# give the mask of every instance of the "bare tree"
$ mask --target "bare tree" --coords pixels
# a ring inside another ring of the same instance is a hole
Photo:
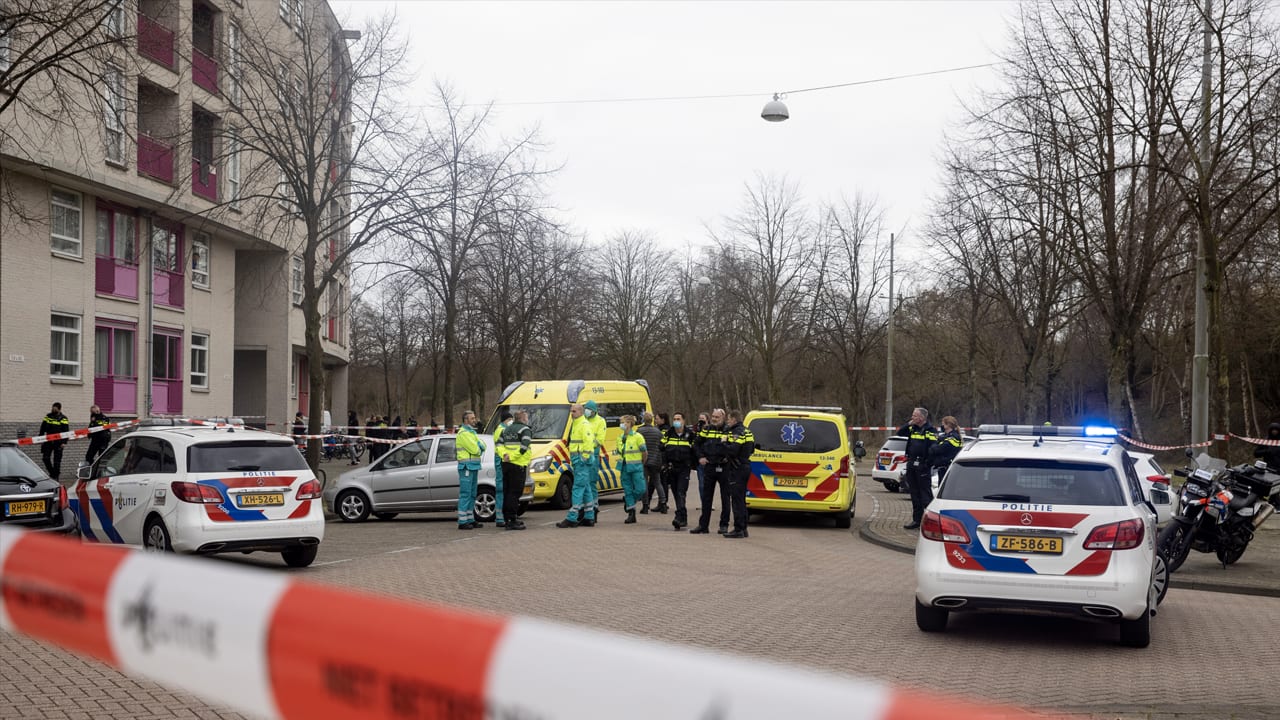
[[[602,363],[625,378],[642,378],[654,366],[664,350],[663,307],[674,292],[668,281],[672,264],[671,253],[661,248],[652,236],[632,231],[626,231],[609,238],[597,261],[593,293],[596,299],[591,305],[592,343]]]

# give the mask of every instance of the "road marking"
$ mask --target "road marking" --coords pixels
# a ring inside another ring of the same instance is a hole
[[[390,551],[386,551],[385,554],[393,554],[405,552],[418,549],[423,549],[423,546],[414,546]]]
[[[330,565],[343,563],[352,561],[350,559],[340,559],[342,560],[329,561],[317,563],[313,563],[312,567],[317,567]]]

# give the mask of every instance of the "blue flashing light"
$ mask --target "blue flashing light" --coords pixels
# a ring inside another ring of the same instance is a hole
[[[1118,431],[1115,427],[1107,426],[1084,426],[1084,435],[1088,437],[1118,437]]]

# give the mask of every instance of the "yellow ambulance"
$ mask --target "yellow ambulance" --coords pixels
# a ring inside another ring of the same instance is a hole
[[[855,479],[852,472],[847,423],[841,408],[780,405],[763,405],[747,414],[744,422],[754,437],[755,444],[747,490],[748,510],[820,513],[833,515],[838,528],[850,528],[855,507]]]
[[[610,380],[552,380],[548,381],[517,381],[506,388],[499,397],[498,404],[484,431],[492,434],[504,413],[520,409],[529,410],[529,423],[533,432],[533,458],[528,471],[534,486],[533,501],[550,501],[553,507],[562,509],[570,507],[573,478],[569,458],[567,439],[571,404],[595,400],[598,414],[605,418],[608,430],[603,446],[606,455],[596,482],[600,495],[622,492],[621,474],[615,469],[612,456],[620,432],[619,420],[622,415],[635,415],[638,421],[643,413],[652,409],[647,381],[641,380],[628,381]]]

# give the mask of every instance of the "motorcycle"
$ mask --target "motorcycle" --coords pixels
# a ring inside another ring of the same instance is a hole
[[[1256,530],[1280,507],[1280,473],[1273,472],[1263,463],[1227,467],[1225,462],[1202,453],[1194,459],[1196,467],[1175,471],[1175,475],[1185,478],[1180,495],[1181,503],[1179,511],[1157,537],[1157,548],[1166,555],[1170,573],[1176,571],[1183,563],[1192,549],[1205,553],[1214,553],[1224,568],[1238,561],[1243,555]]]

